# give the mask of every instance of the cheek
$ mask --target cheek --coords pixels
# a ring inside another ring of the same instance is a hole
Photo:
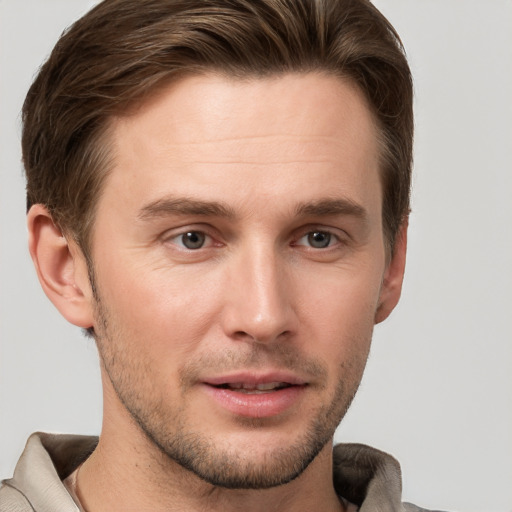
[[[129,339],[145,341],[139,344],[149,353],[153,348],[156,355],[164,356],[167,351],[175,355],[192,350],[202,339],[211,325],[211,319],[219,308],[222,286],[217,282],[222,279],[216,272],[192,271],[190,267],[184,270],[168,267],[143,266],[127,263],[110,266],[110,271],[98,277],[98,282],[103,302],[111,316]]]
[[[378,269],[364,273],[356,272],[340,272],[327,276],[321,280],[316,276],[306,288],[309,292],[304,294],[304,299],[300,307],[302,314],[303,321],[315,342],[315,348],[324,359],[334,367],[353,361],[356,366],[364,366],[369,349],[373,330],[375,314],[377,308],[380,286],[380,275]],[[307,338],[304,342],[306,348],[308,344]]]
[[[312,317],[318,319],[318,323],[324,330],[353,329],[357,332],[359,327],[365,326],[368,322],[372,325],[379,298],[382,276],[381,267],[370,262],[364,269],[354,267],[332,268],[324,273],[305,271],[300,282],[300,294],[303,298],[300,308],[310,312]]]

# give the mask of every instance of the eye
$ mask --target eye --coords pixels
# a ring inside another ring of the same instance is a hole
[[[332,242],[336,242],[336,238],[329,232],[325,231],[313,231],[308,233],[303,236],[298,240],[297,245],[307,245],[313,248],[318,249],[323,249],[328,247],[332,245]]]
[[[206,234],[200,231],[188,231],[170,239],[172,242],[181,247],[190,250],[196,250],[202,248],[208,238]]]

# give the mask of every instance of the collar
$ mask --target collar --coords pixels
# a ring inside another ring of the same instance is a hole
[[[403,510],[401,498],[402,487],[401,470],[398,461],[389,454],[363,444],[348,443],[336,445],[333,450],[333,482],[337,494],[360,507],[358,512],[398,512]]]
[[[61,481],[71,474],[94,450],[98,441],[97,437],[40,433],[34,433],[29,437],[25,449],[16,466],[13,478],[3,481],[4,485],[14,488],[24,496],[35,510],[39,512],[79,512],[78,508]]]

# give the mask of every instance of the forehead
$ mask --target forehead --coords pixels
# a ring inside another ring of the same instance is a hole
[[[254,200],[254,195],[264,193],[267,199],[289,199],[290,194],[297,194],[297,200],[304,202],[316,194],[320,196],[334,195],[350,189],[354,193],[362,193],[368,180],[378,182],[377,136],[373,117],[362,93],[348,81],[327,74],[310,73],[238,80],[215,74],[188,76],[168,85],[128,115],[116,118],[113,123],[114,168],[106,187],[117,195],[124,194],[125,204],[156,201],[164,192],[186,196],[206,195],[220,201],[233,196],[234,187],[241,203]],[[380,206],[380,197],[374,197],[375,207]]]
[[[163,126],[172,131],[173,140],[166,143],[183,144],[211,141],[217,144],[231,138],[247,137],[247,143],[258,141],[254,138],[277,135],[337,137],[338,144],[349,145],[360,139],[374,122],[367,102],[363,94],[351,81],[325,73],[297,73],[258,78],[236,79],[213,73],[184,77],[172,82],[142,103],[129,115],[117,117],[113,124],[117,138],[135,136],[137,140],[142,140],[146,129],[149,137],[153,137],[153,132]],[[281,128],[286,128],[286,132],[280,133]]]

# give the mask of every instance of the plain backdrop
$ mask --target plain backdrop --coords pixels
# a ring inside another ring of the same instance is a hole
[[[512,0],[380,0],[375,3],[397,28],[406,46],[415,79],[416,127],[415,172],[408,266],[401,304],[387,322],[376,328],[372,352],[359,394],[336,434],[336,440],[364,442],[394,454],[401,462],[404,475],[404,498],[425,507],[468,512],[512,512],[512,107]],[[98,363],[94,344],[61,318],[40,289],[26,247],[24,185],[20,155],[20,108],[34,73],[53,46],[62,30],[94,3],[89,0],[0,0],[0,459],[0,477],[10,476],[28,435],[35,430],[98,434],[101,420],[101,398]]]

